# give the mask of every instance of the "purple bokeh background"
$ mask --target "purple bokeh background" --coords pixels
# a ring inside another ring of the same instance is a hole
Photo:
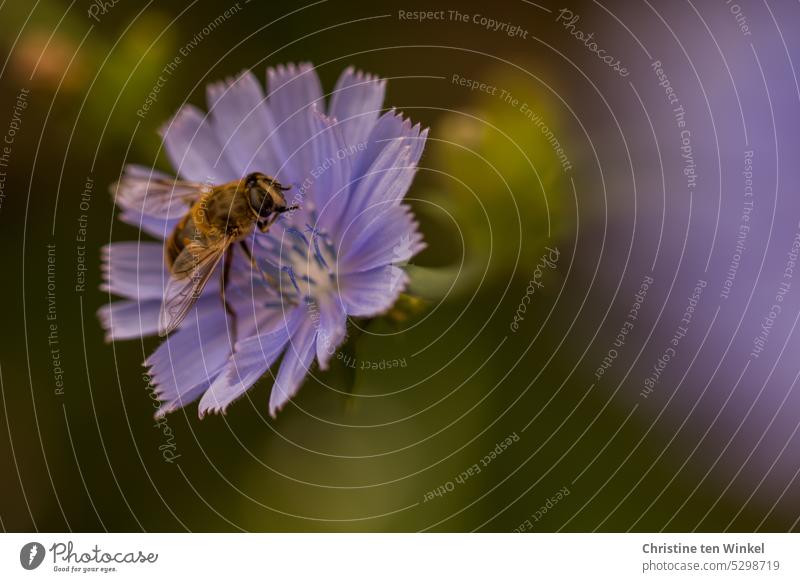
[[[693,482],[711,478],[743,499],[771,504],[794,485],[800,469],[800,387],[795,381],[800,371],[800,263],[784,278],[793,243],[800,234],[800,91],[794,66],[800,62],[800,12],[788,3],[752,3],[700,5],[681,2],[631,6],[623,2],[592,13],[603,26],[610,52],[624,54],[633,73],[628,79],[612,78],[599,89],[619,119],[606,115],[597,130],[604,137],[598,166],[575,180],[579,197],[594,187],[596,201],[588,203],[586,236],[578,242],[577,255],[587,278],[597,266],[604,300],[621,284],[586,365],[592,368],[604,357],[608,337],[614,337],[644,276],[654,278],[632,336],[602,381],[614,389],[624,380],[621,393],[638,405],[671,454],[676,478],[683,472],[694,473]],[[643,397],[644,383],[669,347],[699,279],[707,282],[687,329],[651,392]],[[746,157],[752,151],[752,196],[746,196]],[[688,148],[687,137],[696,176],[694,187],[686,175]],[[670,104],[660,67],[674,93]],[[677,108],[685,110],[685,126],[678,125]],[[753,353],[759,333],[767,340]],[[604,178],[607,199],[599,185]]]

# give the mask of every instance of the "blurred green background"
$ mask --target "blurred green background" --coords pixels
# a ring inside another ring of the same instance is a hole
[[[596,200],[576,200],[570,179],[592,182],[597,176],[564,170],[547,137],[516,108],[499,97],[453,84],[454,74],[503,88],[538,113],[565,147],[573,167],[589,154],[576,146],[582,133],[564,102],[590,115],[595,106],[553,50],[469,23],[401,21],[397,10],[452,9],[450,5],[326,1],[307,6],[260,2],[119,2],[94,20],[87,14],[93,4],[47,1],[4,3],[0,15],[4,62],[0,114],[9,117],[21,87],[31,91],[13,149],[0,216],[5,261],[0,432],[0,517],[6,530],[416,531],[510,531],[528,524],[537,531],[661,529],[691,489],[668,456],[650,469],[668,435],[652,434],[627,458],[650,424],[647,416],[629,415],[630,403],[591,389],[593,364],[574,369],[586,347],[578,334],[567,335],[591,276],[592,256],[574,257],[580,207],[581,229],[603,217]],[[410,192],[429,247],[411,266],[434,268],[454,287],[443,302],[434,295],[420,312],[370,322],[366,333],[343,349],[360,361],[407,358],[406,368],[349,372],[340,366],[325,374],[307,381],[295,401],[275,421],[266,414],[269,383],[260,383],[224,415],[198,419],[194,404],[156,425],[141,362],[159,344],[156,338],[107,344],[94,312],[110,298],[99,290],[99,248],[110,240],[137,239],[139,232],[117,221],[108,189],[127,161],[169,169],[156,130],[185,101],[204,107],[204,86],[248,68],[263,79],[267,65],[300,60],[314,62],[327,92],[348,64],[390,79],[385,107],[395,106],[432,130],[420,172]],[[523,2],[493,4],[493,18],[518,23],[545,42],[566,43],[549,14]],[[63,394],[56,393],[48,343],[47,244],[54,244],[57,330],[64,380]],[[197,33],[234,5],[237,10],[184,57],[143,119],[137,114],[163,68]],[[558,248],[558,263],[544,272],[542,284],[515,333],[509,327],[544,247]],[[668,528],[694,527],[693,513],[717,500],[718,491],[705,484]],[[86,290],[76,292],[79,215],[88,215]],[[726,525],[742,504],[722,498],[702,528],[713,530]],[[454,478],[478,463],[511,434],[520,437],[462,484]],[[734,527],[748,529],[763,516],[748,505]],[[485,2],[459,2],[459,11],[470,14],[489,11]],[[570,492],[535,520],[533,515],[564,487]],[[79,206],[88,178],[93,184],[88,211]],[[669,483],[669,493],[642,516],[643,509]],[[787,528],[775,513],[766,527]],[[179,457],[165,463],[165,445]],[[425,495],[441,486],[447,491],[441,496]],[[561,285],[570,272],[572,288]]]

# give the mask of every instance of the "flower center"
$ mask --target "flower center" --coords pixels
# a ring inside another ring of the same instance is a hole
[[[279,291],[285,300],[298,304],[302,301],[314,300],[321,295],[332,292],[335,288],[335,276],[336,255],[330,240],[319,230],[307,224],[302,230],[294,225],[285,229],[286,235],[279,243],[282,247],[277,265],[279,269]]]

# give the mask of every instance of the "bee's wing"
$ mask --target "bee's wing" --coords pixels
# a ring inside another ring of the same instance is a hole
[[[178,327],[199,297],[212,274],[222,258],[230,243],[230,239],[222,239],[218,242],[194,241],[186,246],[176,259],[172,268],[172,274],[166,288],[159,317],[159,335],[163,337]]]
[[[174,179],[160,172],[133,165],[128,165],[120,180],[111,186],[111,192],[116,195],[117,203],[122,207],[138,211],[140,213],[165,218],[179,218],[186,213],[187,207],[202,196],[211,187],[202,183],[179,180]]]

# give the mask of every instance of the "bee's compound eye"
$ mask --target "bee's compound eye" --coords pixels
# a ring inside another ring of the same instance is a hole
[[[254,187],[258,185],[260,180],[263,176],[263,175],[257,172],[254,172],[246,176],[245,180],[245,184],[248,189]]]
[[[272,212],[273,203],[271,197],[264,190],[257,186],[253,186],[248,189],[249,202],[254,211],[261,216],[264,216]]]
[[[257,211],[259,211],[264,201],[264,196],[263,191],[256,187],[252,187],[248,189],[249,202],[251,206]]]

